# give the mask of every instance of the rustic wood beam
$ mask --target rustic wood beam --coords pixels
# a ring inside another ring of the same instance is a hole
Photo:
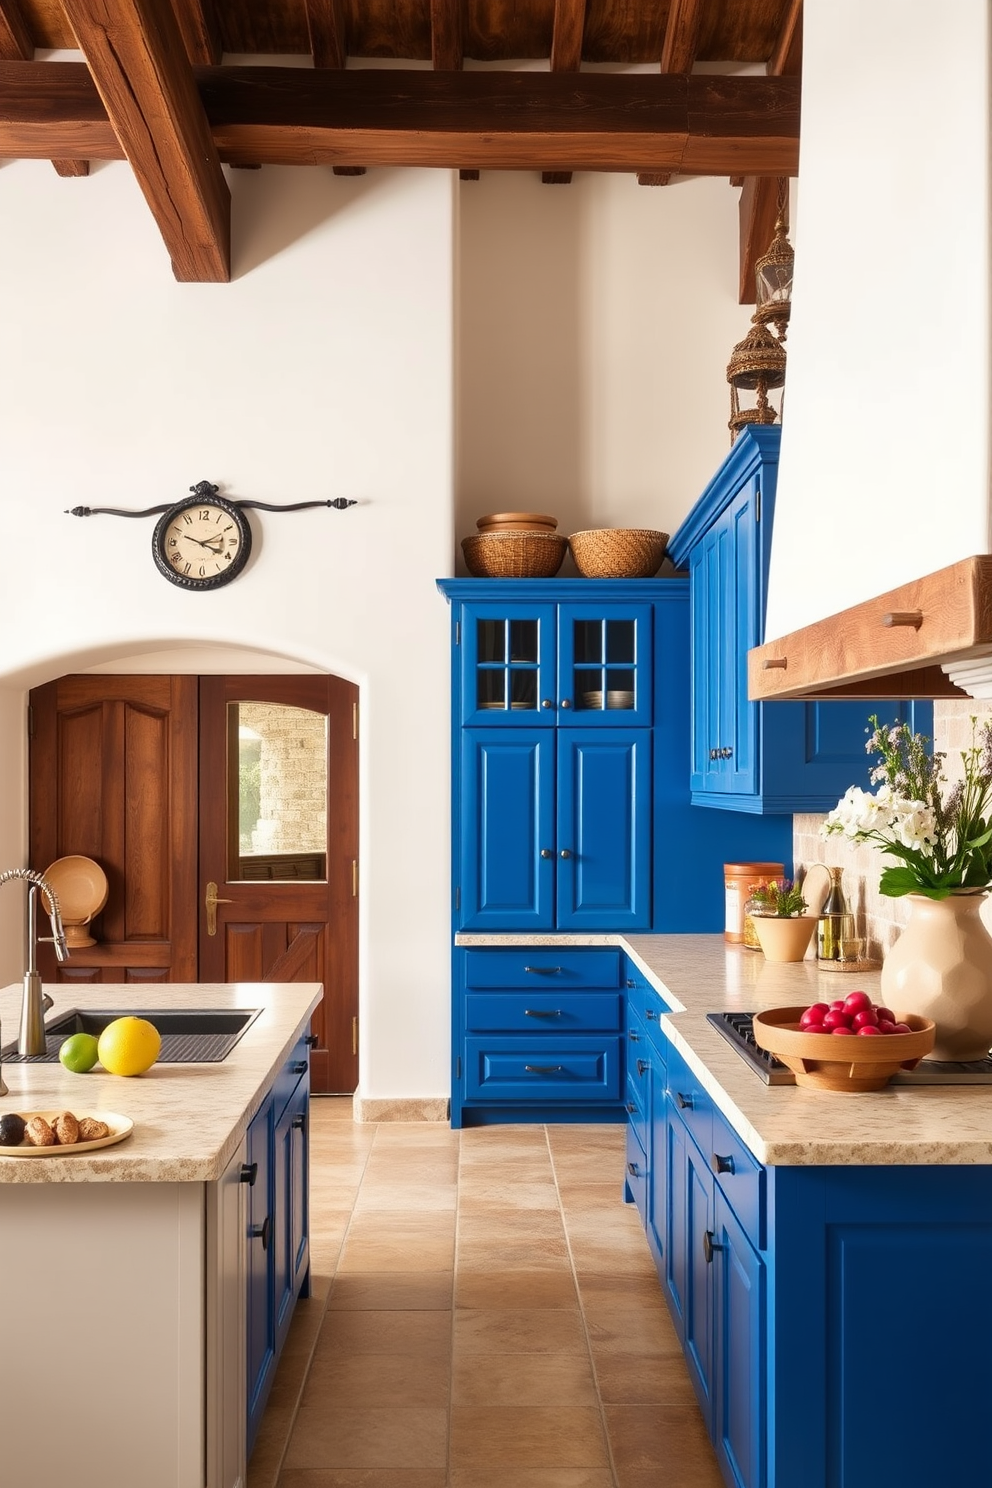
[[[165,241],[177,280],[222,283],[230,279],[230,194],[185,51],[179,26],[169,0],[63,0],[64,10],[78,40],[107,113]],[[51,151],[52,157],[64,158],[69,152]]]
[[[89,176],[89,160],[53,159],[52,164],[56,172],[60,177],[69,178],[77,178]]]
[[[302,164],[620,171],[712,175],[791,175],[798,169],[799,80],[699,75],[485,72],[442,73],[416,70],[308,71],[294,68],[226,67],[194,70],[219,157],[230,164]],[[0,63],[0,157],[120,159],[123,153],[82,63]]]
[[[756,283],[755,276],[757,259],[767,251],[774,235],[780,182],[774,178],[747,176],[744,181],[739,202],[739,230],[740,244],[739,267],[739,304],[752,305],[756,303]]]
[[[332,173],[337,176],[361,176],[366,174],[366,167],[362,166],[333,166]]]
[[[0,0],[0,60],[8,61],[29,60],[34,57],[34,44],[25,17],[17,0]]]
[[[306,11],[310,42],[315,68],[326,69],[344,69],[347,59],[347,21],[345,9],[345,0],[306,0]]]
[[[222,39],[214,7],[213,0],[173,0],[173,6],[190,63],[196,65],[219,65],[222,57]]]
[[[667,186],[672,181],[672,175],[669,173],[660,173],[638,172],[637,177],[637,184],[643,186]]]
[[[585,0],[555,0],[550,66],[553,73],[578,72],[581,66],[586,7]],[[543,171],[542,184],[557,185],[570,184],[573,173],[565,171]]]
[[[436,71],[457,71],[463,67],[463,41],[461,0],[430,0],[432,64]]]
[[[663,45],[660,71],[668,73],[690,73],[696,59],[703,6],[703,0],[671,0]]]
[[[802,16],[803,0],[790,0],[789,8],[785,17],[775,50],[768,63],[768,74],[775,76],[798,76],[801,71],[802,43]]]

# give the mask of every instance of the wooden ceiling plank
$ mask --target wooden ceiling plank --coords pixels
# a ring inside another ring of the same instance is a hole
[[[463,41],[461,0],[430,0],[430,9],[432,64],[436,71],[457,71],[463,67]]]
[[[333,73],[292,68],[226,66],[196,69],[196,78],[218,153],[231,164],[298,164],[625,171],[659,174],[683,171],[689,158],[698,174],[795,175],[799,140],[799,83],[797,79],[685,77],[657,74],[478,72],[443,73],[419,70],[363,69]],[[0,157],[121,159],[121,150],[82,63],[0,63]]]
[[[221,62],[223,46],[213,0],[172,0],[173,6],[190,63],[196,65],[217,65]]]
[[[752,305],[756,303],[755,270],[757,259],[767,251],[774,235],[780,181],[776,178],[749,176],[744,179],[739,205],[740,260],[739,267],[739,304]]]
[[[665,34],[661,59],[661,71],[667,73],[690,73],[696,58],[703,11],[703,0],[671,0]]]
[[[347,61],[347,21],[345,9],[345,0],[306,0],[306,12],[310,43],[315,69],[344,69]]]
[[[672,175],[663,173],[651,173],[642,171],[637,173],[637,184],[643,186],[667,186],[672,181]]]
[[[802,45],[802,16],[803,0],[789,0],[789,6],[779,36],[775,50],[768,62],[768,74],[774,76],[798,76],[801,71]]]
[[[167,0],[62,0],[108,115],[168,249],[176,278],[181,282],[226,282],[230,277],[230,194],[185,51],[178,22]]]
[[[34,43],[23,12],[17,0],[0,0],[0,60],[8,61],[31,60],[34,55]]]
[[[586,0],[555,0],[550,66],[553,73],[578,72],[581,67],[586,11]],[[542,171],[542,183],[549,185],[566,185],[571,183],[572,172]]]
[[[88,160],[58,159],[53,159],[52,164],[57,174],[64,178],[79,178],[88,176],[90,169]]]

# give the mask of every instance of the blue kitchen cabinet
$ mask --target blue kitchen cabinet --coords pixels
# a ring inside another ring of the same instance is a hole
[[[309,1294],[309,1034],[302,1034],[248,1127],[242,1179],[247,1188],[245,1256],[247,1400],[247,1450],[250,1454],[273,1383],[278,1361],[285,1343],[297,1298]]]
[[[714,1363],[712,1435],[724,1479],[734,1488],[759,1488],[766,1483],[765,1459],[766,1367],[765,1349],[766,1305],[765,1286],[766,1270],[721,1189],[714,1185],[713,1233],[708,1251],[713,1274],[714,1320],[713,1341]]]
[[[932,736],[932,703],[870,699],[815,701],[748,702],[747,651],[763,641],[781,429],[777,427],[746,428],[698,502],[669,542],[670,557],[690,575],[692,690],[691,798],[694,804],[756,814],[830,811],[849,785],[869,786],[870,761],[865,753],[867,719],[873,712],[884,722],[908,722],[913,729]]]

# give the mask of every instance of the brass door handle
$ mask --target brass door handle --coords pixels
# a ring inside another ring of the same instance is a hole
[[[220,903],[232,903],[232,899],[219,897],[217,893],[217,884],[211,880],[206,886],[205,903],[207,922],[207,934],[212,937],[216,935],[217,929],[216,906]]]

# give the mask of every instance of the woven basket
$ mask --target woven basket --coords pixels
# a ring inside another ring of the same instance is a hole
[[[463,539],[461,544],[469,572],[476,577],[541,578],[554,576],[561,566],[568,548],[568,540],[562,535],[546,532],[504,530],[477,534]]]
[[[582,577],[599,578],[648,578],[656,573],[664,556],[669,534],[660,531],[637,529],[595,529],[572,534],[568,539],[577,571]]]

